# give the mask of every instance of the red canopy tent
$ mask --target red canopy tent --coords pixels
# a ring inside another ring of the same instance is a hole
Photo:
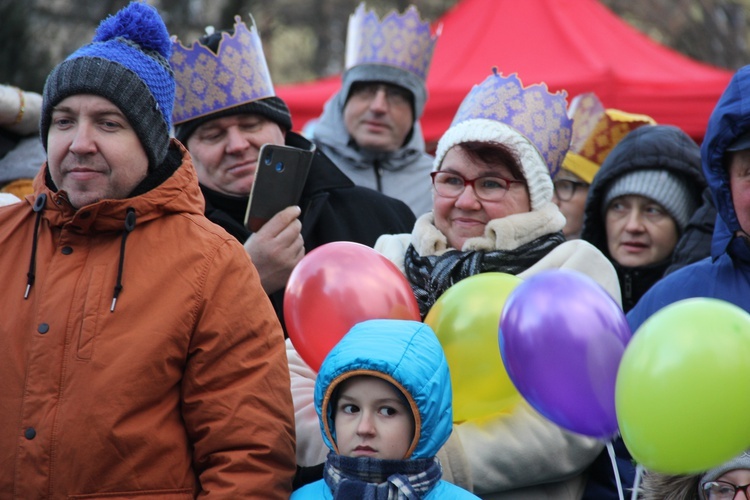
[[[462,0],[433,25],[443,24],[442,34],[437,43],[427,82],[429,97],[421,122],[427,143],[435,142],[448,127],[461,101],[472,87],[486,78],[494,65],[503,74],[517,73],[525,86],[546,81],[551,91],[566,89],[569,99],[583,92],[594,91],[605,106],[652,116],[658,123],[677,125],[698,141],[702,139],[709,115],[733,73],[692,60],[675,51],[658,44],[628,25],[596,0]],[[340,88],[340,75],[308,83],[277,87],[277,93],[290,107],[296,128],[300,128],[308,121],[320,115],[324,102]]]

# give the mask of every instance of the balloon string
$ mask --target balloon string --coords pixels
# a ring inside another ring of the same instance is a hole
[[[636,469],[632,495],[630,500],[637,500],[640,483],[643,471],[643,467],[641,464],[637,464]]]
[[[620,477],[619,470],[617,464],[615,453],[612,441],[609,441],[605,444],[608,451],[612,465],[616,482],[618,492],[620,500],[624,500],[624,494]]]

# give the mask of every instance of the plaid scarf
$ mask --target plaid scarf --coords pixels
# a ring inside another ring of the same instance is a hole
[[[404,264],[405,273],[417,300],[423,320],[432,306],[450,286],[467,277],[486,272],[500,272],[516,275],[529,268],[559,245],[565,241],[562,231],[542,236],[513,250],[467,251],[452,250],[440,255],[419,256],[413,245],[407,247]]]
[[[355,458],[342,456],[329,452],[324,469],[324,480],[333,493],[333,498],[340,500],[415,500],[423,498],[439,481],[442,476],[442,468],[438,458],[406,460],[384,460],[366,457]]]

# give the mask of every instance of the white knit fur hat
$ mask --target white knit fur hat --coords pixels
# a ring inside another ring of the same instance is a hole
[[[433,170],[439,170],[446,154],[452,147],[465,142],[493,142],[502,144],[514,150],[520,159],[522,173],[527,184],[532,211],[538,211],[552,202],[553,186],[551,177],[557,172],[570,146],[572,121],[567,115],[566,92],[550,93],[545,83],[524,87],[516,74],[504,78],[494,67],[493,73],[481,83],[474,86],[461,103],[449,129],[439,140]]]

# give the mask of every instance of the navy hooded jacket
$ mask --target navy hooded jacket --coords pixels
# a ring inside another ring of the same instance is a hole
[[[704,174],[713,195],[718,214],[712,239],[711,256],[687,266],[667,276],[650,289],[627,315],[628,322],[634,334],[645,320],[660,309],[679,300],[695,297],[709,297],[725,300],[750,312],[750,246],[745,238],[736,236],[737,231],[741,230],[732,200],[725,156],[728,147],[737,137],[750,130],[750,66],[745,66],[736,73],[720,98],[710,118],[701,151]]]

